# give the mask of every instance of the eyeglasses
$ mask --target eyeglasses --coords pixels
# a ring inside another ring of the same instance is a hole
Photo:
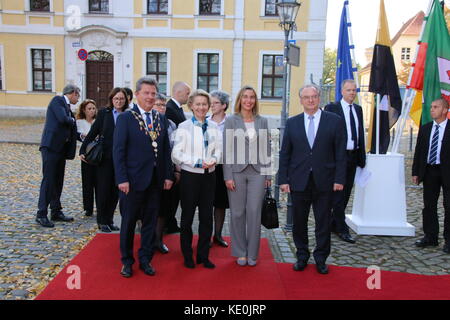
[[[165,107],[165,104],[163,103],[155,103],[154,106],[161,107]]]
[[[116,101],[125,101],[125,98],[114,98],[111,100]]]

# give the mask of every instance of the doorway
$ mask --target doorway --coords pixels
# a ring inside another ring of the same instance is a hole
[[[114,81],[114,56],[108,52],[102,51],[93,51],[90,52],[86,61],[86,98],[93,99],[96,103],[98,108],[101,109],[108,105],[108,98],[109,92],[113,89]]]

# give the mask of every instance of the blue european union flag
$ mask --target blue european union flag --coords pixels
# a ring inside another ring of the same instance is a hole
[[[349,24],[347,21],[347,10],[348,1],[344,1],[344,4],[341,17],[340,26],[338,46],[337,53],[337,58],[336,65],[337,63],[335,85],[336,83],[335,94],[335,101],[339,101],[342,99],[341,88],[341,84],[343,80],[350,79],[354,79],[353,72],[350,50],[348,30]]]

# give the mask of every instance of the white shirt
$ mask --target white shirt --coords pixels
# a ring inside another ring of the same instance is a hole
[[[432,128],[429,142],[428,159],[429,161],[430,156],[430,152],[432,141],[433,136],[435,131],[436,131],[436,125],[440,126],[439,127],[439,131],[438,144],[437,151],[436,164],[440,164],[440,154],[442,143],[442,142],[448,119],[445,119],[444,121],[439,124],[437,124],[434,120],[433,122],[433,126]]]
[[[246,132],[248,136],[250,141],[252,141],[256,138],[256,134],[255,125],[254,121],[250,122],[244,122],[246,128]]]
[[[349,103],[348,103],[343,99],[341,99],[341,104],[345,119],[347,132],[347,150],[354,150],[354,144],[352,138],[351,128],[350,115],[350,110]],[[352,111],[355,121],[357,139],[359,139],[358,124],[359,126],[358,118],[355,109],[354,105],[352,103]]]
[[[228,116],[226,115],[223,120],[219,123],[213,120],[212,116],[208,118],[208,121],[213,122],[217,126],[221,133],[223,133],[224,129],[225,122]]]
[[[147,123],[146,111],[143,109],[137,104],[136,105],[138,108],[143,119],[147,126],[149,126],[149,123]],[[150,121],[153,121],[152,116],[152,111],[153,109],[148,112],[149,114],[150,112]]]
[[[314,121],[314,127],[315,131],[314,136],[315,138],[317,135],[317,131],[319,126],[322,110],[319,108],[317,112],[311,116],[314,116],[313,123]],[[306,113],[304,113],[305,132],[307,137],[308,137],[308,131],[310,122],[309,117],[310,115]]]
[[[89,132],[90,130],[93,123],[94,122],[90,123],[85,119],[78,119],[77,121],[76,119],[77,129],[78,133],[83,134],[85,137]]]

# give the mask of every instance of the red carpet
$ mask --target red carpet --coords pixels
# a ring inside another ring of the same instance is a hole
[[[369,290],[366,285],[367,280],[371,275],[366,273],[366,269],[331,266],[329,275],[321,275],[316,272],[314,265],[310,265],[302,272],[293,272],[291,264],[278,264],[273,261],[267,239],[262,239],[260,255],[260,259],[256,267],[239,267],[231,256],[230,250],[214,246],[211,250],[210,258],[217,266],[212,270],[206,269],[201,265],[192,270],[184,267],[179,245],[178,235],[166,236],[165,241],[171,251],[166,255],[156,253],[152,263],[156,270],[156,277],[145,276],[136,263],[133,267],[133,278],[125,279],[119,274],[121,266],[119,251],[119,235],[99,234],[68,264],[36,299],[41,300],[198,300],[272,300],[349,299],[450,299],[450,276],[427,276],[385,271],[381,273],[381,290]],[[74,265],[79,266],[81,271],[81,289],[68,290],[66,282],[72,275],[67,273],[67,268]],[[140,246],[136,236],[135,251]]]

